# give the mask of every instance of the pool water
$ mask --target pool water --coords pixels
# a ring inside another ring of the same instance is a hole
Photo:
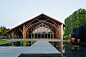
[[[17,57],[63,57],[61,55],[53,54],[22,54]]]
[[[83,42],[83,44],[81,43],[80,45],[75,43],[75,44],[70,43],[72,42],[48,42],[51,44],[60,52],[61,52],[61,55],[55,54],[22,54],[18,57],[25,57],[23,56],[27,57],[86,57],[86,44],[85,46],[86,42]],[[17,42],[13,42],[4,44],[0,44],[0,46],[30,46],[36,42],[37,41],[30,42],[32,41],[15,41]],[[63,55],[64,56],[62,56],[62,55]]]
[[[35,42],[27,41],[18,41],[9,43],[1,44],[0,45],[1,46],[30,46],[36,42],[34,41]]]
[[[72,44],[69,42],[63,42],[63,57],[86,57],[86,46],[82,45]],[[61,42],[50,42],[57,50],[61,52]]]

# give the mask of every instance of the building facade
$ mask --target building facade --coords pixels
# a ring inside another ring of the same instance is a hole
[[[66,25],[48,16],[44,14],[41,14],[37,16],[19,25],[6,32],[7,33],[11,33],[12,35],[12,39],[21,39],[19,38],[25,39],[33,37],[31,38],[35,39],[63,39],[63,34],[62,36],[63,32],[63,27],[67,26]]]

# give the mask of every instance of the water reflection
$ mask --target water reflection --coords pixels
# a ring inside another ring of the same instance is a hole
[[[86,57],[86,44],[84,42],[84,45],[74,44],[69,43],[71,42],[50,42],[60,53],[61,51],[61,56],[66,57]],[[28,46],[32,44],[30,44],[31,42],[30,41],[24,42],[26,41],[20,42],[19,41],[17,42],[7,44],[1,45],[0,46],[19,46],[23,45],[24,46]],[[54,56],[59,56],[57,54],[55,55],[52,54],[51,56],[49,54],[50,57]],[[44,56],[46,55],[42,55],[40,56]],[[35,43],[34,41],[33,43]],[[46,56],[48,56],[47,54]],[[29,56],[29,55],[28,54],[28,56]],[[35,56],[35,55],[34,54],[34,56]],[[37,54],[37,56],[38,56],[38,55]]]
[[[35,41],[31,42],[32,41],[18,41],[16,42],[9,43],[1,44],[0,46],[30,46],[35,43]]]
[[[71,45],[71,55],[75,57],[79,57],[78,56],[82,57],[86,57],[86,47],[85,46],[75,45]]]
[[[65,53],[65,48],[63,44],[63,42],[50,42],[61,54],[62,57],[63,55],[64,51]]]
[[[62,53],[60,54],[64,57],[86,57],[86,46],[76,45],[72,44],[69,42],[49,42],[60,52]]]

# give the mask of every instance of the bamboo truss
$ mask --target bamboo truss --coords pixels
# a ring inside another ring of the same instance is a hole
[[[10,30],[7,33],[11,33],[12,34],[12,39],[14,39],[15,36],[15,39],[19,39],[23,37],[23,39],[27,39],[27,38],[30,38],[33,37],[34,39],[39,39],[39,38],[42,38],[42,39],[61,39],[61,28],[62,26],[61,25],[62,23],[53,19],[53,18],[50,17],[45,15],[45,14],[42,14],[28,21],[26,21],[26,22]],[[41,18],[43,17],[44,18],[45,18],[44,20],[42,19]],[[67,26],[64,23],[63,26]],[[47,19],[45,20],[45,19]],[[40,29],[39,29],[40,28]],[[39,33],[40,32],[40,33]]]

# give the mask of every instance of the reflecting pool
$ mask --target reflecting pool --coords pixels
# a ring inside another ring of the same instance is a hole
[[[76,44],[72,44],[69,42],[50,42],[56,49],[62,53],[63,52],[63,57],[86,57],[86,46],[82,44],[83,45]],[[63,43],[63,49],[61,49],[61,43]],[[64,51],[62,51],[62,50],[63,50]]]
[[[34,54],[36,53],[32,54],[20,54],[19,57],[25,57],[23,56],[28,57],[32,57],[30,56],[35,57],[86,57],[86,42],[85,42],[78,44],[77,43],[71,44],[71,42],[48,42],[57,49],[61,54],[57,55],[59,54]],[[31,42],[32,41],[18,41],[16,42],[8,43],[4,44],[0,44],[0,46],[16,46],[14,47],[19,46],[30,46],[35,43],[35,41]]]
[[[0,45],[1,46],[30,46],[35,43],[35,41],[31,42],[32,41],[18,41],[9,43],[1,44]]]

